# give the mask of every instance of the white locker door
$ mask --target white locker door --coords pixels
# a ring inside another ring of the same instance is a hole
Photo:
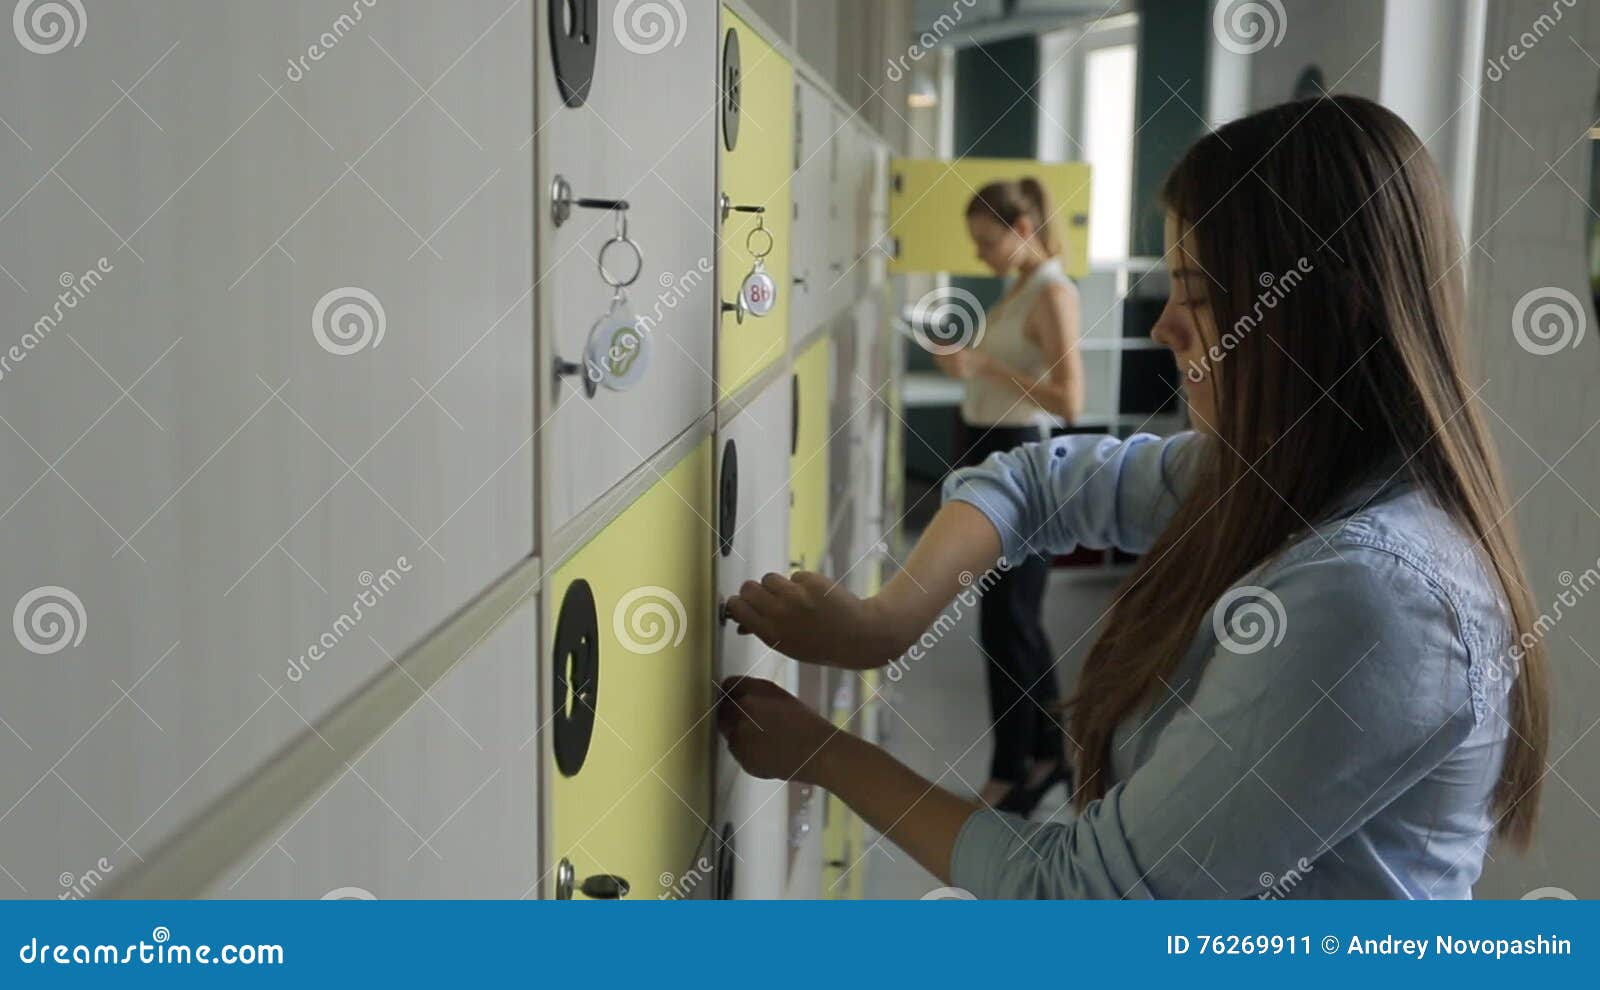
[[[75,42],[47,55],[11,46],[0,60],[0,113],[27,144],[0,130],[0,168],[10,179],[0,214],[0,297],[9,349],[27,329],[35,339],[0,387],[0,442],[9,471],[0,492],[0,600],[38,617],[69,617],[68,635],[8,638],[0,653],[0,691],[8,724],[0,766],[0,861],[27,894],[45,897],[104,857],[115,871],[135,862],[175,826],[533,550],[532,157],[526,146],[533,116],[533,3],[462,6],[403,0],[372,6],[293,0],[270,3],[165,2],[57,5]]]
[[[713,393],[712,331],[716,301],[714,207],[716,194],[717,10],[703,4],[667,11],[662,35],[644,36],[626,1],[599,0],[593,24],[572,22],[572,36],[541,35],[536,69],[541,83],[535,141],[539,167],[538,222],[541,234],[540,312],[548,343],[541,374],[552,382],[540,437],[544,455],[545,533],[552,534],[710,409]],[[557,69],[582,60],[592,54],[592,78],[579,106],[559,83]],[[626,200],[626,212],[574,204],[558,227],[550,213],[558,179],[573,200]],[[591,390],[586,383],[585,358],[615,354],[617,371]],[[612,311],[613,290],[599,271],[602,259],[613,280],[638,276],[626,289],[627,305]],[[569,373],[556,379],[555,361],[567,362]],[[620,240],[622,218],[633,246]],[[547,5],[556,19],[561,3]]]
[[[821,328],[832,311],[829,268],[830,257],[829,244],[837,208],[832,191],[838,146],[834,135],[839,125],[838,114],[825,93],[801,77],[796,77],[796,173],[792,184],[794,207],[791,268],[794,285],[791,307],[791,335],[797,346]]]
[[[722,426],[718,439],[719,555],[717,559],[717,589],[720,600],[736,593],[746,580],[758,580],[768,572],[789,573],[789,463],[792,431],[790,378],[781,376]],[[787,832],[789,807],[784,782],[759,780],[742,772],[720,743],[717,780],[719,827],[731,830],[732,894],[739,899],[782,897],[788,862]],[[797,664],[750,636],[740,636],[732,622],[722,625],[718,659],[718,677],[749,675],[770,680],[796,691]]]
[[[529,743],[539,726],[541,712],[535,703],[539,643],[537,595],[533,595],[464,661],[435,685],[344,774],[212,886],[203,896],[225,898],[513,899],[536,895],[540,877],[538,812],[539,747]]]

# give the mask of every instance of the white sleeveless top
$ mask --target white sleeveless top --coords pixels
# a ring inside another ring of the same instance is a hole
[[[1048,284],[1072,284],[1056,258],[1050,258],[1037,266],[1011,298],[1001,303],[987,315],[984,334],[977,348],[1025,375],[1042,376],[1046,368],[1045,356],[1038,344],[1025,334],[1025,323],[1041,290]],[[1006,385],[986,379],[966,380],[961,412],[963,420],[971,426],[1061,426],[1061,420]],[[1006,279],[1006,292],[1013,290],[1016,275]]]

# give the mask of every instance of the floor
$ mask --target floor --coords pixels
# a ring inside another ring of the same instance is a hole
[[[919,661],[902,669],[898,681],[885,679],[883,733],[886,746],[894,756],[947,789],[970,796],[985,782],[990,752],[989,721],[982,653],[977,644],[977,616],[975,608],[958,617],[956,626]],[[1062,657],[1057,671],[1063,692],[1069,692],[1082,658],[1094,639],[1091,629],[1112,599],[1121,577],[1059,569],[1053,572],[1042,611],[1052,646]],[[944,886],[893,845],[868,833],[869,852],[863,863],[866,870],[866,896],[875,899],[919,899]],[[1063,789],[1057,787],[1033,815],[1038,819],[1059,810],[1067,799]]]

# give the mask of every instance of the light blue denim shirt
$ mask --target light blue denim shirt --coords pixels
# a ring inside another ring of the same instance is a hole
[[[982,897],[1095,898],[1468,898],[1493,828],[1490,804],[1507,737],[1510,623],[1498,585],[1463,531],[1426,495],[1406,480],[1379,480],[1351,494],[1339,518],[1326,521],[1228,591],[1199,630],[1161,698],[1117,728],[1107,795],[1066,820],[1034,822],[988,810],[971,815],[953,853],[952,883]],[[1189,432],[1168,438],[1070,436],[1020,447],[950,476],[943,497],[971,503],[995,525],[1007,559],[1084,547],[1146,552],[1172,517],[1210,440]]]

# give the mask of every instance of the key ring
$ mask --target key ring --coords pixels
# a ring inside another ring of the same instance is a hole
[[[753,258],[761,259],[770,254],[776,244],[771,232],[764,227],[764,218],[759,218],[757,226],[747,234],[746,243],[746,248]],[[767,238],[765,250],[757,252],[752,246],[752,242],[758,233]]]
[[[600,276],[604,282],[620,292],[623,288],[636,282],[642,272],[643,264],[642,248],[627,235],[625,215],[619,214],[618,233],[603,244],[597,257],[597,265]],[[606,252],[614,245],[618,244],[627,246],[635,255],[635,270],[627,279],[618,279],[612,276],[605,263]]]

